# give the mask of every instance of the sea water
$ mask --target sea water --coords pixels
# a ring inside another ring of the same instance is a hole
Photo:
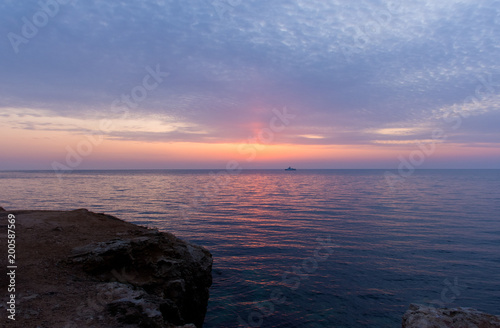
[[[82,208],[114,215],[128,221],[171,232],[184,239],[205,246],[214,256],[213,280],[205,327],[400,327],[402,315],[411,303],[450,307],[465,306],[500,315],[500,170],[419,170],[401,177],[395,171],[388,177],[385,170],[246,170],[232,173],[214,170],[161,170],[157,171],[74,171],[59,178],[55,173],[46,171],[18,172],[0,172],[0,205],[8,210],[29,209],[68,210]]]

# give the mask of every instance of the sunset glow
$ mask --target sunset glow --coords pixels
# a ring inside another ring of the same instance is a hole
[[[156,168],[223,168],[228,161],[237,161],[244,168],[280,168],[291,165],[306,168],[397,168],[401,160],[424,147],[435,149],[423,159],[417,168],[499,168],[500,74],[497,50],[487,46],[500,43],[495,24],[489,24],[488,5],[471,1],[438,3],[422,0],[420,4],[353,4],[346,6],[318,1],[294,2],[290,5],[261,1],[230,6],[222,13],[203,1],[183,5],[143,3],[132,6],[135,17],[132,21],[122,9],[127,4],[91,2],[68,3],[31,39],[21,42],[24,20],[41,10],[36,4],[11,3],[0,5],[8,23],[2,60],[6,64],[0,78],[2,89],[0,105],[0,170],[33,169],[51,170],[55,164],[71,169]],[[74,151],[82,160],[66,163]],[[370,12],[386,18],[375,20]],[[489,39],[483,43],[476,35]],[[448,19],[439,19],[444,11]]]

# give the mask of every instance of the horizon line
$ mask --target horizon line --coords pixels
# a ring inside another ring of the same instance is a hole
[[[91,169],[85,169],[63,170],[57,171],[63,173],[79,172],[92,171],[201,171],[199,170],[208,171],[228,171],[224,168],[129,168],[101,168],[95,168]],[[305,169],[298,168],[294,168],[298,171],[327,170],[376,170],[397,171],[399,168],[303,168]],[[436,170],[500,170],[500,168],[414,168],[415,171]],[[0,172],[54,172],[54,170],[50,169],[0,169]],[[237,171],[247,171],[270,170],[283,171],[286,169],[280,168],[242,168]]]

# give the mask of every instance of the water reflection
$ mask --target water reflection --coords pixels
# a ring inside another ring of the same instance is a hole
[[[0,172],[0,183],[7,187],[0,190],[1,206],[11,209],[72,209],[80,207],[115,215],[132,222],[146,223],[208,247],[214,256],[214,279],[206,327],[238,327],[238,316],[246,320],[253,311],[259,311],[259,304],[268,300],[274,289],[280,288],[287,300],[282,304],[274,304],[274,311],[263,318],[262,327],[399,327],[401,315],[411,302],[425,302],[440,298],[444,279],[457,277],[468,285],[454,305],[469,306],[496,313],[500,302],[500,224],[497,216],[500,211],[500,171],[418,171],[396,189],[389,189],[383,171],[347,171],[265,171],[244,171],[214,186],[214,180],[209,171],[157,171],[73,172],[61,182],[50,172],[20,173]],[[294,289],[283,282],[283,274],[301,266],[304,260],[313,257],[318,237],[330,237],[337,246],[335,253],[310,273],[300,276],[300,288]],[[188,218],[182,218],[180,208],[191,208]]]

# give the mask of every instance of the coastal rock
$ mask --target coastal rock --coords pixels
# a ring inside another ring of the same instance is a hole
[[[16,258],[22,268],[16,276],[16,320],[0,319],[0,326],[12,327],[97,328],[130,327],[149,328],[202,328],[209,296],[209,288],[212,282],[211,272],[212,256],[205,248],[180,240],[172,234],[134,225],[108,215],[94,213],[81,209],[73,211],[8,211],[16,217]],[[7,223],[7,213],[0,211],[0,225]],[[5,267],[6,254],[0,254],[0,265]],[[7,301],[4,293],[0,298],[0,309]],[[6,238],[6,229],[0,232],[0,239]]]
[[[0,207],[0,212],[5,212],[6,210],[2,207]]]
[[[402,328],[480,328],[500,328],[500,317],[484,313],[471,308],[437,308],[415,304],[411,304],[408,311],[404,315],[402,321]]]
[[[127,284],[145,291],[150,299],[144,304],[144,295],[132,298],[128,297],[126,302],[117,303],[114,301],[107,306],[115,312],[130,312],[137,313],[130,319],[126,319],[127,323],[141,319],[141,315],[145,318],[150,317],[138,308],[144,308],[146,303],[150,307],[149,311],[162,314],[165,321],[178,325],[193,323],[198,327],[202,327],[209,295],[208,288],[211,284],[211,273],[212,259],[210,253],[201,247],[184,242],[170,235],[162,233],[154,233],[148,236],[137,237],[130,239],[117,239],[76,248],[72,250],[71,262],[82,266],[83,270],[103,281],[116,281]],[[141,299],[141,304],[137,303],[136,299]]]

